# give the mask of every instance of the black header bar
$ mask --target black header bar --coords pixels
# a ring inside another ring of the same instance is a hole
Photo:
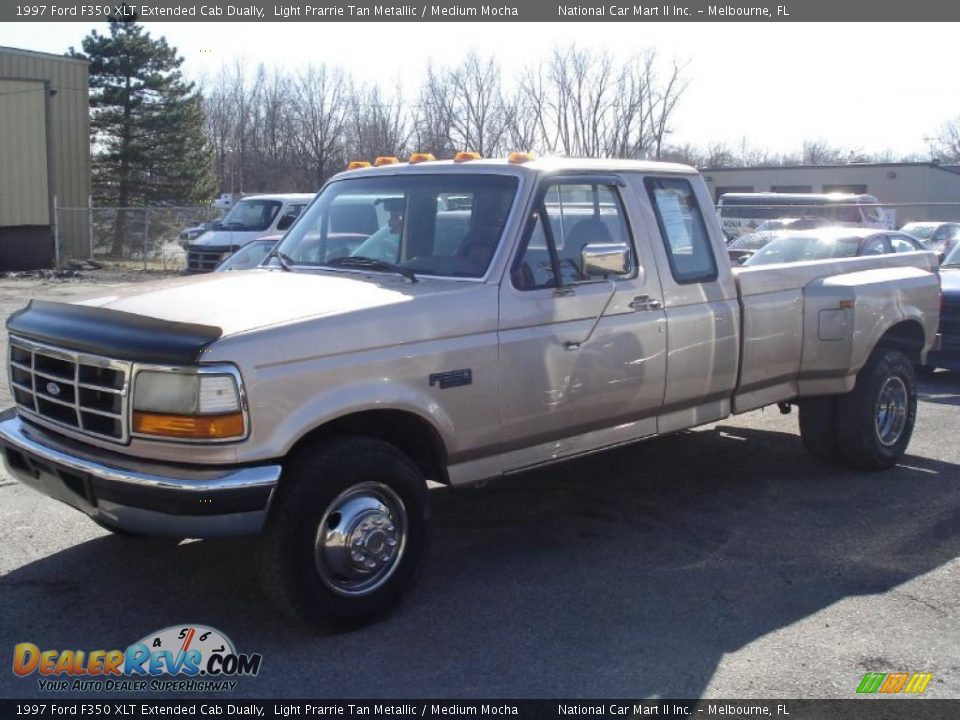
[[[455,720],[466,718],[541,720],[580,720],[590,718],[633,720],[637,718],[713,718],[719,720],[730,718],[778,718],[784,720],[955,720],[960,714],[960,700],[881,698],[843,700],[630,700],[626,699],[566,700],[322,700],[185,699],[174,701],[134,699],[94,698],[82,700],[58,700],[54,697],[31,700],[0,700],[0,718],[108,717],[112,719],[153,717],[183,720],[209,720],[213,718],[330,718],[382,720],[412,720],[416,718]]]
[[[729,2],[687,1],[621,2],[540,0],[504,0],[443,2],[370,2],[366,0],[299,0],[271,2],[164,0],[128,4],[90,0],[57,0],[53,2],[20,2],[15,0],[0,3],[0,22],[33,21],[88,22],[132,16],[142,22],[160,21],[321,22],[435,22],[465,21],[476,22],[729,22],[869,22],[960,21],[960,4],[931,0],[846,0],[839,2],[828,0],[737,0]],[[865,28],[850,30],[858,34],[869,33]]]

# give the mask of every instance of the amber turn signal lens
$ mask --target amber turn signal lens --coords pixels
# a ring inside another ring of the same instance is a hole
[[[242,413],[234,413],[200,416],[182,415],[135,411],[133,415],[133,432],[142,434],[176,438],[197,439],[223,439],[241,437],[244,433],[244,425]]]

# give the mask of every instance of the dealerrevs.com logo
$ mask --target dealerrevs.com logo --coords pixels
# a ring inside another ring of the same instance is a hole
[[[230,691],[236,689],[237,677],[258,675],[262,660],[262,655],[238,653],[229,637],[216,629],[200,625],[183,625],[169,627],[147,636],[123,650],[108,650],[42,649],[36,644],[25,642],[14,646],[13,672],[20,677],[38,676],[39,690],[44,691],[123,691]]]

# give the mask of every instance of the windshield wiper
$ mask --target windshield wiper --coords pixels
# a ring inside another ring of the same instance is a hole
[[[960,262],[950,262],[952,263],[948,263],[940,265],[940,269],[949,268],[960,268]]]
[[[279,249],[274,249],[267,255],[265,259],[268,260],[273,257],[276,257],[280,266],[283,271],[288,272],[293,271],[291,266],[295,264],[295,261]]]
[[[364,256],[345,256],[330,260],[326,264],[332,267],[354,267],[373,270],[378,270],[392,272],[399,274],[413,283],[419,282],[413,272],[407,268],[402,267],[390,262]]]

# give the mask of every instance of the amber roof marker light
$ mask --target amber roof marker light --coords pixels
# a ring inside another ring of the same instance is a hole
[[[375,159],[374,164],[375,167],[379,167],[389,165],[397,164],[400,162],[398,158],[394,156],[380,156]]]
[[[535,160],[535,155],[530,152],[511,152],[507,158],[509,163],[514,164],[520,164]]]
[[[370,161],[363,161],[355,160],[351,161],[347,164],[346,170],[353,170],[372,167]]]
[[[409,164],[418,164],[416,163],[435,161],[436,159],[434,155],[430,153],[412,153],[408,161]]]
[[[465,151],[460,151],[455,154],[454,158],[454,162],[460,163],[469,161],[483,159],[479,152]]]

